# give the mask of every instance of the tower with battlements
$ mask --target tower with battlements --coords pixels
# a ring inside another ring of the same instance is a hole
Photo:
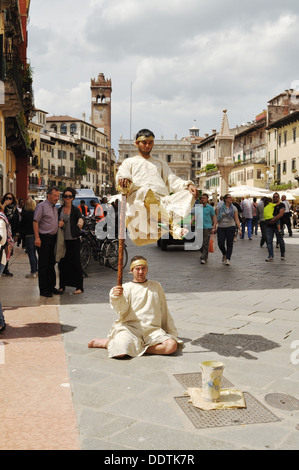
[[[111,143],[111,104],[112,84],[111,79],[106,79],[103,73],[100,73],[97,79],[91,79],[91,124],[98,128],[105,133]]]

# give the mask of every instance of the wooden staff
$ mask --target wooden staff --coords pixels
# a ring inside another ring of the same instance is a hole
[[[125,240],[125,230],[126,208],[126,195],[122,193],[121,200],[121,206],[119,224],[119,243],[118,264],[118,273],[117,284],[118,286],[122,286],[123,271],[123,259]]]

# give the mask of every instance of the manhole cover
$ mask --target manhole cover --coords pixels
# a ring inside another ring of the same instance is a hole
[[[203,411],[189,403],[190,396],[183,395],[185,396],[174,397],[177,403],[197,429],[206,428],[229,426],[243,425],[263,423],[277,422],[281,420],[276,416],[248,392],[244,392],[244,396],[246,404],[246,408],[238,409],[215,410],[207,411]],[[187,373],[183,374],[175,374],[174,376],[182,386],[186,389],[190,387],[201,387],[201,373]],[[235,386],[223,376],[222,384],[222,388],[229,388]]]
[[[270,405],[275,408],[284,410],[288,411],[292,411],[299,410],[299,400],[287,394],[281,393],[271,393],[273,394],[269,394],[265,397],[265,401]]]
[[[261,423],[279,422],[281,420],[259,402],[248,392],[244,392],[244,396],[246,404],[246,408],[240,409],[213,410],[209,411],[204,411],[197,408],[191,403],[189,403],[190,396],[173,397],[174,399],[190,420],[197,429],[218,427],[256,424]]]

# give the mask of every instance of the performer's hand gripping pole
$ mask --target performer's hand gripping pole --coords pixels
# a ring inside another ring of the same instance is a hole
[[[120,211],[119,228],[119,244],[118,265],[118,275],[117,284],[118,286],[122,286],[123,271],[123,256],[124,252],[125,236],[125,230],[126,224],[125,226],[126,216],[126,195],[122,193],[121,198],[121,207]]]

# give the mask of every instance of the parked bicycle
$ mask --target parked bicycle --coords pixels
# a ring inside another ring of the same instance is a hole
[[[102,265],[109,267],[116,271],[118,268],[119,240],[109,235],[109,224],[107,228],[107,236],[103,239],[97,238],[95,231],[96,225],[96,221],[92,218],[85,218],[83,229],[81,230],[80,245],[80,256],[82,269],[85,269],[91,261],[91,257]],[[126,245],[124,247],[123,264],[123,268],[125,268],[128,259],[128,255]]]

